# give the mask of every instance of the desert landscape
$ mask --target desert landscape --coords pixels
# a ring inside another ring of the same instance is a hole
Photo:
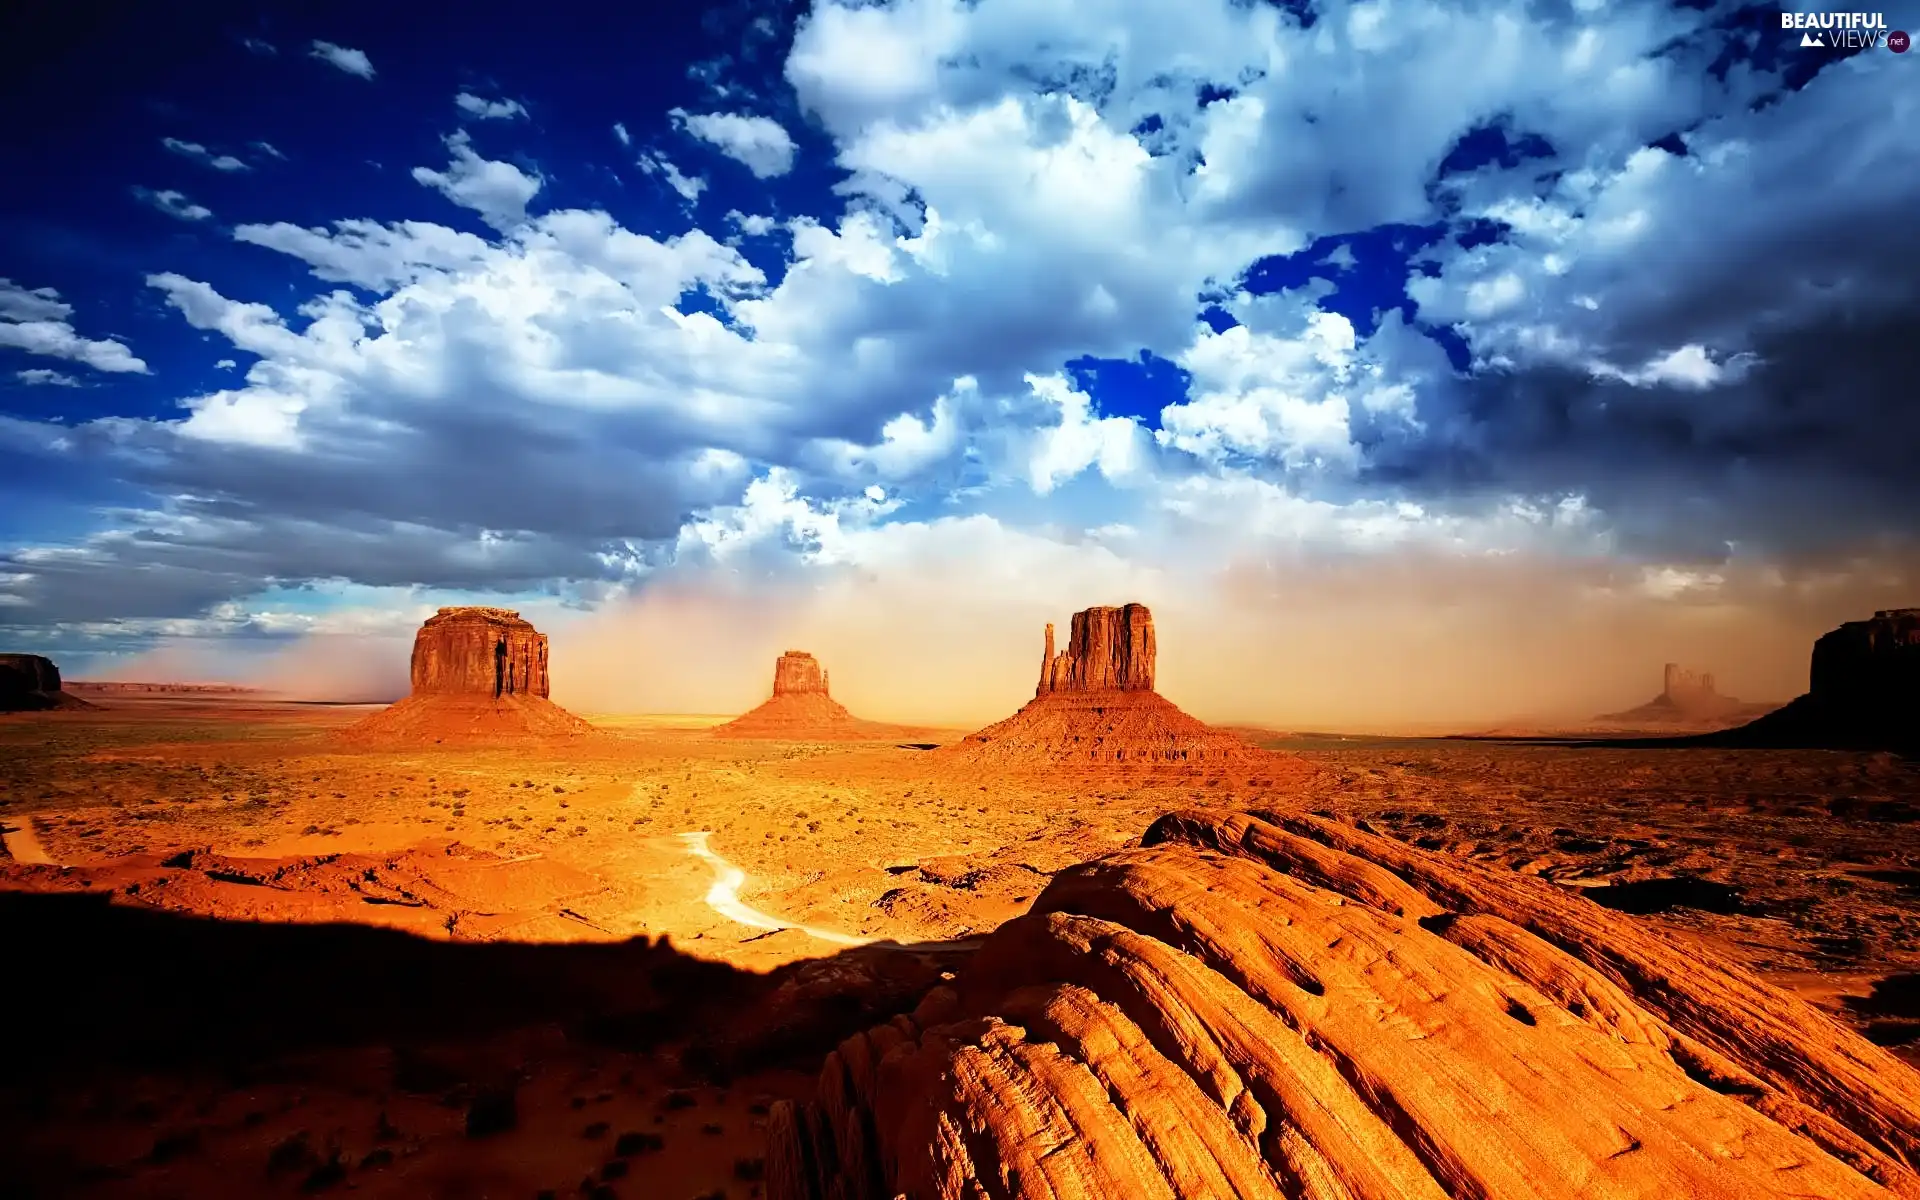
[[[44,668],[0,724],[0,902],[19,980],[4,1122],[9,1195],[130,1197],[353,1192],[388,1196],[1691,1195],[1920,1196],[1920,777],[1904,744],[1824,750],[1820,729],[1766,748],[1665,740],[1308,737],[1206,727],[1154,691],[1158,634],[1144,605],[1077,612],[1063,648],[1047,626],[1035,695],[1007,719],[976,732],[863,723],[829,697],[829,673],[802,650],[779,656],[766,705],[737,720],[570,714],[547,699],[546,639],[510,609],[444,609],[418,631],[409,698],[391,706],[294,703],[243,690],[80,683],[76,705]],[[1915,613],[1884,613],[1821,644],[1803,711],[1911,704]],[[1553,1100],[1572,1089],[1593,1101],[1572,1114]]]

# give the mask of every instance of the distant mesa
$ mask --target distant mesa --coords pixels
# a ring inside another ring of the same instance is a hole
[[[1884,750],[1920,755],[1920,608],[1880,610],[1870,619],[1847,622],[1817,639],[1811,655],[1809,693],[1751,723],[1710,736],[1711,744],[1787,748],[1818,748]]]
[[[1025,914],[1002,925],[914,1010],[845,1040],[825,1060],[812,1100],[776,1102],[769,1111],[766,1180],[769,1200],[1007,1197],[1279,1200],[1302,1197],[1816,1197],[1874,1200],[1920,1196],[1920,1074],[1900,1059],[1739,965],[1539,878],[1487,867],[1317,816],[1192,811],[1160,817],[1137,846],[1056,873]]]
[[[423,624],[416,636],[411,663],[411,695],[339,733],[347,741],[416,744],[446,743],[476,745],[518,740],[576,737],[592,734],[593,726],[549,701],[548,639],[513,610],[493,607],[443,607]]]
[[[1718,693],[1713,674],[1689,670],[1675,663],[1666,663],[1664,670],[1663,690],[1656,698],[1632,709],[1601,715],[1594,719],[1598,722],[1636,727],[1679,725],[1686,726],[1722,726],[1747,720],[1778,707],[1778,704],[1750,704]]]
[[[1092,607],[1073,616],[1066,648],[1056,653],[1054,625],[1047,625],[1036,697],[1011,717],[972,734],[945,752],[976,763],[1009,765],[1132,764],[1178,764],[1241,759],[1263,754],[1238,738],[1193,718],[1154,691],[1157,645],[1152,617],[1145,604],[1131,603],[1121,607]]]
[[[265,689],[227,683],[211,682],[139,681],[107,680],[69,680],[65,686],[68,691],[77,694],[109,697],[130,696],[173,696],[192,697],[265,695]]]
[[[775,662],[771,698],[749,712],[712,730],[713,735],[721,737],[809,741],[881,739],[899,732],[894,726],[861,720],[831,698],[828,688],[828,675],[811,653],[788,649]]]
[[[40,654],[0,654],[0,712],[39,711],[58,709],[84,709],[93,706],[64,690],[58,667],[50,660]]]

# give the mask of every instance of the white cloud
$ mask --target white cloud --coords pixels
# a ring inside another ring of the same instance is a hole
[[[252,53],[264,56],[271,56],[278,54],[277,48],[272,44],[261,39],[250,37],[242,37],[241,44]]]
[[[281,151],[271,143],[263,140],[252,142],[255,149],[271,158],[283,161],[287,160],[287,155]]]
[[[525,107],[518,100],[504,99],[491,101],[464,91],[456,96],[456,104],[463,112],[480,119],[506,119],[523,118],[528,115]]]
[[[471,141],[465,131],[458,131],[444,139],[454,158],[447,171],[441,172],[423,167],[413,168],[412,175],[417,182],[436,189],[456,204],[477,211],[485,221],[497,229],[506,230],[526,220],[526,205],[542,187],[544,180],[539,174],[530,175],[509,163],[480,158],[471,148]]]
[[[90,340],[78,335],[68,320],[74,311],[53,288],[26,289],[0,276],[0,347],[10,347],[30,354],[71,360],[107,373],[148,373],[148,366],[120,342],[112,340]]]
[[[231,155],[215,154],[202,144],[184,141],[166,136],[161,143],[171,152],[201,163],[213,169],[225,172],[245,171],[251,169],[248,164]]]
[[[784,175],[791,170],[796,152],[795,142],[781,124],[767,117],[725,113],[695,114],[676,108],[670,114],[679,126],[695,137],[716,147],[723,153],[748,167],[755,176],[763,179]]]
[[[155,191],[137,186],[131,190],[137,198],[168,215],[184,221],[202,221],[212,216],[211,210],[201,205],[192,202],[180,192],[173,190]]]
[[[369,80],[375,76],[375,70],[368,56],[361,50],[345,47],[324,40],[314,40],[311,45],[310,56],[326,62],[344,72]]]
[[[60,371],[43,368],[31,368],[15,371],[15,377],[19,382],[32,386],[46,386],[77,387],[82,386],[79,380]]]
[[[612,131],[623,147],[630,147],[632,143],[632,138],[624,123],[616,122],[612,127]]]
[[[690,205],[696,202],[699,196],[706,189],[707,181],[702,177],[685,175],[663,154],[644,154],[637,160],[636,165],[647,174],[660,176],[685,201]]]
[[[220,370],[231,370],[237,368],[237,362],[230,358],[224,358],[215,362],[214,368]]]
[[[743,236],[757,237],[765,236],[773,231],[779,224],[769,216],[745,214],[737,210],[730,210],[727,216]]]

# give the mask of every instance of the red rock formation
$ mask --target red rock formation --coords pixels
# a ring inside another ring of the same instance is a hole
[[[776,661],[772,696],[815,694],[826,696],[829,692],[827,675],[810,653],[789,649]]]
[[[1716,728],[1747,720],[1776,708],[1779,704],[1752,704],[1718,694],[1713,674],[1693,671],[1674,663],[1664,665],[1663,691],[1652,700],[1629,710],[1601,715],[1594,720],[1605,723],[1633,727],[1682,725],[1698,728]]]
[[[1260,753],[1229,733],[1212,728],[1180,710],[1153,690],[1157,645],[1151,614],[1145,606],[1134,602],[1121,607],[1096,607],[1074,614],[1067,649],[1055,654],[1054,625],[1047,624],[1040,676],[1034,699],[1012,716],[971,735],[944,753],[972,763],[1004,766],[1043,765],[1187,764],[1255,756]]]
[[[1845,623],[1816,640],[1811,659],[1809,692],[1782,708],[1747,725],[1712,736],[1712,744],[1793,747],[1884,749],[1920,754],[1920,607],[1878,611],[1872,619]]]
[[[0,711],[29,711],[59,708],[87,708],[91,705],[63,691],[61,677],[57,667],[51,660],[40,654],[0,654]]]
[[[901,734],[900,728],[858,719],[828,694],[828,676],[810,653],[789,649],[776,660],[771,698],[751,711],[711,730],[718,737],[810,741],[829,741],[883,739]]]
[[[1072,619],[1067,650],[1054,654],[1054,625],[1046,625],[1044,657],[1036,696],[1054,692],[1154,691],[1156,643],[1152,616],[1144,604],[1131,603],[1119,608],[1095,607],[1076,613]]]
[[[490,607],[446,607],[427,620],[416,635],[411,662],[412,695],[340,732],[337,737],[358,744],[424,745],[429,744],[483,745],[525,739],[575,738],[593,733],[591,725],[549,701],[548,640],[514,611]]]
[[[423,624],[416,636],[411,665],[412,694],[472,694],[548,696],[547,639],[515,611],[491,607],[443,607]]]
[[[1722,960],[1539,879],[1491,870],[1320,818],[1188,812],[1161,818],[1139,847],[1059,873],[1027,914],[996,930],[950,986],[933,989],[913,1013],[846,1040],[825,1062],[813,1102],[775,1104],[768,1123],[770,1200],[1074,1200],[1584,1198],[1920,1197],[1920,1074],[1793,996]]]

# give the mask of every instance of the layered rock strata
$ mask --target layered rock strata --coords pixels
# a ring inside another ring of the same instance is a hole
[[[1920,1197],[1920,1073],[1749,972],[1538,879],[1488,870],[1326,819],[1196,812],[1165,816],[1136,848],[1059,873],[1029,913],[994,932],[951,985],[931,990],[913,1013],[846,1040],[824,1063],[815,1101],[777,1104],[770,1115],[768,1177],[771,1200],[1088,1200],[1600,1198]]]

